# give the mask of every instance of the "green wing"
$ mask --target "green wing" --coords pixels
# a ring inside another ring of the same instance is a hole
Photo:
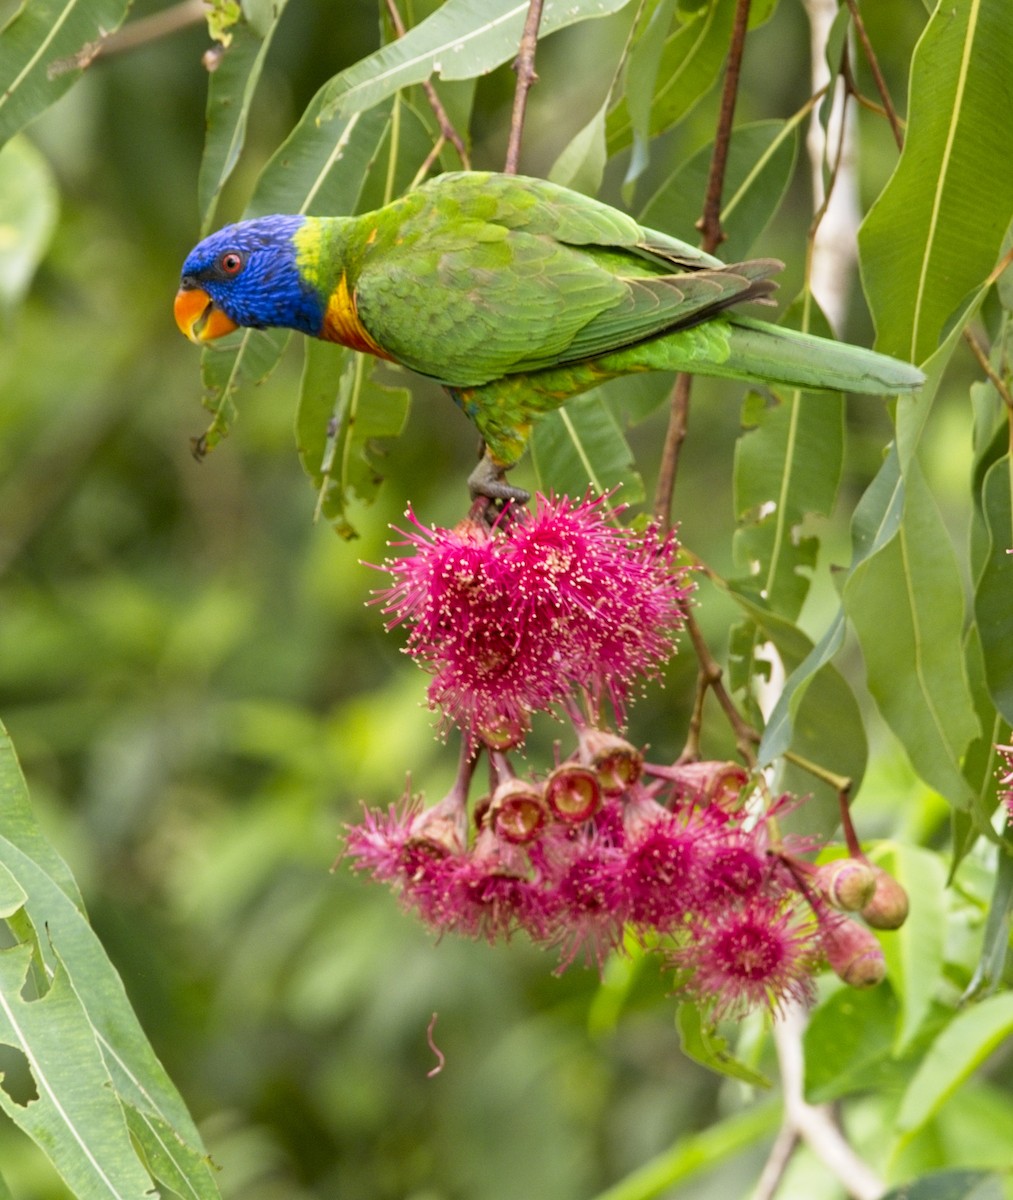
[[[644,229],[615,209],[543,181],[492,175],[443,176],[412,195],[384,219],[353,283],[358,315],[372,337],[399,362],[453,387],[477,387],[501,377],[586,360],[697,322],[737,301],[763,297],[773,288],[766,277],[781,265],[770,260],[724,268],[684,243]]]

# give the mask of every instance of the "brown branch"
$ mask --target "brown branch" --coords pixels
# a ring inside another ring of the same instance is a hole
[[[175,33],[194,24],[205,22],[208,12],[208,6],[204,0],[182,0],[182,2],[163,10],[127,23],[103,41],[101,52],[103,56],[130,51],[150,42]]]
[[[534,66],[535,55],[543,5],[543,0],[530,0],[529,7],[514,68],[517,77],[504,170],[506,174],[517,174],[520,155],[520,147],[529,90],[537,78]]]
[[[669,422],[662,453],[653,507],[654,519],[667,532],[671,526],[672,502],[681,448],[687,432],[692,376],[683,372],[677,376],[671,396]]]
[[[750,8],[750,0],[737,0],[715,141],[702,216],[697,225],[702,234],[702,248],[709,253],[714,251],[724,238],[720,222],[721,202],[730,143],[732,127]]]
[[[700,688],[709,687],[733,730],[737,750],[743,760],[750,768],[754,768],[756,761],[753,747],[759,743],[760,737],[756,730],[742,717],[723,682],[723,670],[711,653],[688,604],[683,609],[686,625],[700,668]]]
[[[470,158],[463,139],[454,126],[431,80],[422,81],[422,86],[439,126],[441,135],[426,161],[426,170],[420,173],[423,178],[429,167],[438,155],[445,141],[449,141],[457,151],[464,169],[471,170]],[[395,0],[386,0],[387,9],[396,37],[400,38],[405,35],[406,29]]]
[[[995,370],[990,363],[986,352],[971,329],[966,327],[963,331],[963,337],[981,368],[1000,396],[1008,410],[1013,411],[1013,397],[1007,384]]]
[[[901,121],[892,102],[887,84],[879,65],[878,60],[859,11],[857,0],[846,0],[856,32],[858,36],[878,90],[899,151],[903,146],[903,133]]]
[[[737,0],[719,116],[702,215],[696,226],[701,232],[702,249],[712,253],[724,238],[720,219],[722,198],[735,108],[751,0]],[[663,449],[653,508],[655,517],[664,528],[670,527],[672,503],[681,447],[687,432],[692,381],[690,376],[683,374],[677,378],[671,395],[669,424]]]

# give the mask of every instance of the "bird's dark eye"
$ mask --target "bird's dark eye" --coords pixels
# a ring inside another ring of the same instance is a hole
[[[232,276],[237,275],[241,270],[244,264],[244,258],[239,252],[231,251],[227,251],[220,256],[218,264],[221,270],[225,275]]]

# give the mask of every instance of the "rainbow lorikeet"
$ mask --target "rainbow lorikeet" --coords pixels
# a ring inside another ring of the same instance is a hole
[[[268,216],[228,226],[205,239],[186,257],[174,313],[181,331],[198,344],[241,327],[285,326],[399,363],[441,383],[477,426],[486,446],[484,457],[470,480],[473,493],[499,499],[518,497],[503,475],[522,455],[536,417],[605,380],[645,370],[681,371],[803,388],[884,394],[916,389],[924,380],[917,368],[879,353],[790,330],[727,310],[742,301],[766,301],[775,286],[769,277],[784,265],[770,258],[729,265],[675,238],[647,228],[610,206],[544,180],[493,173],[467,172],[442,175],[377,211],[353,217]]]

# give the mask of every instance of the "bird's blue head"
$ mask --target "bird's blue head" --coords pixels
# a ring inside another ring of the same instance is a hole
[[[202,240],[185,259],[174,305],[175,320],[181,331],[196,344],[216,339],[240,327],[289,327],[313,335],[321,330],[326,303],[299,269],[295,236],[307,219],[301,216],[273,215],[229,225]]]

